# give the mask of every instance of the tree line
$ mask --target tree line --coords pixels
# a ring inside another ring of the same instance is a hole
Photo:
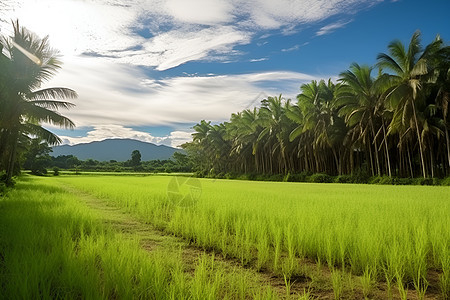
[[[77,173],[81,171],[88,171],[95,172],[99,171],[108,172],[150,172],[159,173],[163,172],[167,173],[178,172],[192,172],[192,167],[189,160],[185,154],[177,152],[174,153],[171,159],[154,160],[144,161],[141,160],[141,154],[139,150],[135,150],[131,152],[129,160],[123,162],[114,160],[104,161],[100,161],[92,159],[81,160],[73,155],[60,155],[56,157],[49,154],[53,151],[48,143],[38,138],[32,139],[28,148],[21,156],[19,160],[21,168],[29,171],[34,175],[46,175],[49,170],[53,170],[54,174],[58,175],[60,170],[71,171]]]
[[[432,42],[424,47],[421,45],[420,32],[414,32],[408,46],[396,39],[388,45],[388,53],[378,54],[376,66],[353,64],[339,75],[337,82],[321,80],[301,85],[296,101],[286,99],[281,95],[262,100],[260,106],[232,114],[229,121],[214,125],[204,120],[194,126],[193,141],[183,145],[198,172],[204,175],[210,175],[228,173],[273,175],[271,174],[324,173],[330,175],[365,173],[369,176],[422,177],[444,177],[450,175],[450,142],[449,137],[450,121],[449,110],[450,88],[450,49],[438,35]]]

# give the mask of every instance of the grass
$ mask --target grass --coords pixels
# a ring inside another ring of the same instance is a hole
[[[420,298],[430,295],[444,299],[449,295],[449,278],[450,204],[448,187],[358,185],[263,182],[201,179],[202,193],[195,206],[183,207],[176,206],[168,200],[166,191],[170,176],[129,177],[125,176],[91,176],[64,176],[39,179],[39,186],[44,186],[73,200],[67,200],[79,213],[81,220],[73,212],[61,219],[70,224],[79,224],[74,235],[96,241],[102,236],[110,242],[90,243],[99,247],[97,252],[107,251],[118,239],[105,229],[100,230],[93,220],[68,191],[79,191],[107,201],[139,219],[208,251],[214,251],[224,257],[234,259],[241,265],[278,276],[284,284],[285,296],[292,294],[297,284],[306,277],[312,289],[296,294],[307,298],[328,289],[335,298],[372,297],[377,298],[404,297],[414,293]],[[96,283],[91,293],[102,291],[100,297],[111,296],[111,290],[126,296],[152,292],[167,295],[213,298],[217,297],[240,298],[245,295],[255,298],[275,298],[277,294],[272,288],[262,288],[256,292],[247,281],[228,275],[207,257],[199,259],[193,278],[183,273],[178,259],[158,259],[168,254],[152,257],[152,262],[160,261],[154,269],[171,269],[156,276],[172,283],[167,287],[159,288],[158,281],[152,285],[157,291],[141,290],[139,280],[128,291],[117,282],[134,282],[130,279],[102,277],[95,255],[84,261],[86,270],[92,269],[91,281]],[[68,253],[76,252],[65,261],[77,261],[79,242],[70,235],[52,231],[51,236],[63,237]],[[35,201],[55,202],[48,191],[43,195],[34,190],[27,192],[36,196]],[[117,273],[138,278],[144,271],[132,268],[126,272],[115,266]],[[318,273],[303,264],[321,261]],[[220,288],[225,282],[234,283],[233,292]],[[142,266],[140,254],[133,254],[136,266]],[[375,286],[381,283],[388,286],[382,295]],[[26,193],[26,183],[21,183],[16,193]],[[334,271],[324,277],[318,274],[324,269]],[[141,253],[137,242],[128,246]],[[205,292],[196,289],[201,283],[207,288]],[[430,272],[437,272],[437,279],[430,278]],[[15,221],[2,209],[9,222]],[[128,262],[120,262],[124,269]],[[69,222],[67,218],[77,219]],[[107,264],[113,264],[112,258]],[[116,245],[114,249],[123,247]]]
[[[38,178],[17,183],[16,189],[0,200],[0,286],[1,292],[0,299],[52,299],[56,298],[119,299],[141,298],[146,299],[244,299],[252,296],[256,285],[250,272],[245,273],[238,270],[229,270],[212,256],[205,254],[194,260],[193,266],[187,266],[182,259],[182,251],[176,248],[148,251],[142,249],[140,239],[135,236],[118,233],[110,226],[103,223],[100,216],[83,204],[79,197],[55,186],[53,181]]]

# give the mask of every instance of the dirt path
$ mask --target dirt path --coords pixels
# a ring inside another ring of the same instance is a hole
[[[169,251],[175,249],[180,249],[182,252],[182,258],[187,272],[194,272],[194,268],[200,256],[207,255],[210,257],[214,256],[215,261],[220,264],[226,272],[235,273],[235,272],[250,273],[258,285],[254,288],[259,288],[265,286],[270,285],[280,298],[286,298],[286,287],[283,279],[268,272],[258,272],[251,268],[245,268],[236,260],[228,258],[224,258],[220,253],[215,253],[207,251],[188,243],[186,240],[156,228],[152,225],[144,222],[105,199],[100,199],[90,194],[65,184],[61,186],[70,193],[75,195],[91,209],[99,214],[103,222],[111,226],[114,230],[132,238],[138,238],[142,248],[148,251],[152,251],[157,249]],[[308,290],[308,283],[304,281],[292,284],[290,291],[292,295],[297,299],[299,295],[303,295],[305,290]],[[333,299],[333,293],[326,295],[321,295],[320,299]]]

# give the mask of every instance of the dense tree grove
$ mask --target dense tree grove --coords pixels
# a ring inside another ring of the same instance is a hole
[[[238,174],[264,174],[325,173],[331,175],[352,174],[364,172],[370,176],[424,177],[442,177],[450,175],[450,142],[449,138],[450,120],[449,108],[450,94],[450,49],[438,35],[427,47],[421,47],[420,32],[415,32],[407,46],[396,40],[388,44],[388,53],[378,54],[376,67],[352,64],[349,69],[341,73],[336,83],[331,81],[315,81],[302,85],[296,102],[277,96],[264,99],[259,108],[248,109],[231,115],[230,121],[215,125],[203,120],[194,127],[193,141],[183,145],[199,172],[205,174],[233,173]]]
[[[75,98],[77,95],[73,90],[59,87],[42,89],[41,85],[52,77],[61,66],[57,54],[49,45],[47,37],[42,39],[20,26],[17,20],[13,25],[14,32],[12,37],[0,36],[0,172],[5,172],[1,179],[8,184],[12,184],[11,177],[19,171],[19,163],[20,157],[24,150],[32,144],[30,140],[32,136],[36,136],[51,144],[58,144],[61,140],[55,135],[41,126],[43,122],[61,126],[65,128],[73,128],[73,122],[56,111],[60,108],[70,108],[72,104],[61,100]]]

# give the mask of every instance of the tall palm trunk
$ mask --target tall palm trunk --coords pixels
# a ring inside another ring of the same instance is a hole
[[[388,167],[388,171],[389,177],[392,177],[391,172],[390,158],[388,148],[387,142],[387,138],[386,134],[385,125],[383,121],[382,124],[382,125],[384,137],[385,150],[386,154]]]
[[[414,100],[412,104],[414,118],[416,130],[417,138],[418,136],[419,149],[421,161],[422,173],[423,177],[426,178],[426,174],[424,156],[422,146],[421,138],[418,124],[415,106]]]
[[[375,132],[372,117],[370,120],[370,125],[372,133],[372,135],[374,139],[373,143],[374,145],[375,162],[376,164],[378,176],[381,176],[380,162],[379,160],[378,149]]]
[[[407,147],[408,161],[410,170],[411,178],[414,178],[414,175],[412,166],[411,157],[409,143],[408,143]]]
[[[428,137],[427,139],[428,141],[430,157],[430,165],[431,177],[434,178],[434,170],[435,160],[433,151],[432,142],[430,138]]]
[[[369,154],[370,162],[372,176],[374,176],[375,175],[374,170],[373,158],[371,146],[370,140],[367,146]]]
[[[12,177],[14,173],[15,162],[16,158],[17,145],[18,141],[18,133],[15,129],[11,134],[11,138],[10,142],[11,148],[8,159],[7,163],[6,174],[6,184],[9,185],[12,183]]]
[[[448,166],[450,169],[450,140],[448,131],[449,131],[446,124],[445,123],[444,121],[444,125],[446,140],[447,152]]]

